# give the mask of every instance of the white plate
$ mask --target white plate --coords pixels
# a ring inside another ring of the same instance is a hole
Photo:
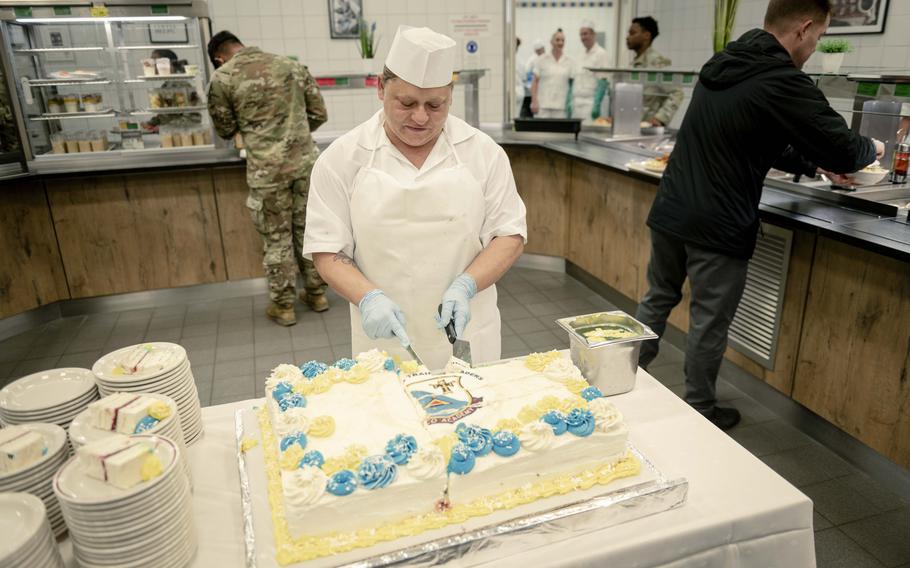
[[[36,536],[45,521],[45,506],[39,498],[25,493],[0,494],[0,534],[4,535],[0,542],[0,561],[17,554],[18,550],[31,542]]]
[[[47,452],[40,459],[26,467],[10,473],[0,474],[0,488],[4,487],[8,484],[16,483],[25,479],[29,479],[38,472],[42,471],[42,467],[49,463],[63,449],[66,442],[66,433],[64,429],[54,424],[36,423],[24,425],[28,430],[41,434],[44,439]]]
[[[165,342],[151,342],[131,346],[120,349],[101,357],[93,366],[92,371],[98,379],[105,382],[122,383],[129,383],[158,377],[169,373],[186,361],[186,352],[184,348],[177,344]],[[126,362],[131,362],[139,360],[136,372],[130,372],[122,366]]]
[[[74,532],[74,542],[80,549],[80,555],[90,560],[99,561],[105,559],[124,561],[129,558],[137,558],[146,556],[160,547],[171,545],[184,539],[193,521],[192,509],[186,508],[168,517],[158,519],[154,525],[137,532],[132,537],[114,545],[104,544],[100,546],[93,546],[87,542],[78,540]]]
[[[138,380],[109,380],[97,378],[98,387],[109,390],[136,389],[150,388],[156,386],[164,386],[182,383],[190,373],[190,368],[188,364],[183,364],[173,371],[164,375]]]
[[[63,368],[39,372],[19,379],[0,390],[0,407],[17,412],[29,412],[52,409],[57,406],[66,404],[75,399],[81,399],[95,387],[94,377],[90,370],[77,368]]]
[[[114,504],[135,495],[151,490],[172,475],[177,463],[178,452],[175,443],[159,436],[137,436],[137,438],[146,438],[155,444],[154,453],[161,461],[163,468],[163,473],[154,479],[142,482],[126,490],[118,488],[112,485],[85,475],[79,466],[79,457],[72,457],[56,474],[53,481],[55,494],[62,502],[68,502],[76,504],[94,505]]]
[[[24,411],[13,410],[8,408],[0,408],[0,415],[16,418],[40,417],[47,415],[62,415],[89,402],[98,397],[97,389],[93,388],[80,397],[70,400],[47,409]]]
[[[60,503],[67,516],[79,522],[108,523],[140,516],[152,508],[157,509],[159,501],[165,503],[173,501],[179,492],[183,480],[178,475],[170,475],[162,482],[148,489],[123,499],[106,503],[78,503],[61,500]]]

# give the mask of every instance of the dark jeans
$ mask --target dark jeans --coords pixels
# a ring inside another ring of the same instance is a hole
[[[527,96],[523,99],[519,114],[519,118],[533,118],[533,114],[531,111],[531,96]]]
[[[670,312],[681,300],[683,283],[688,276],[691,289],[690,320],[685,353],[686,402],[705,415],[712,415],[716,402],[716,380],[726,347],[728,330],[744,290],[748,265],[747,261],[687,244],[674,237],[652,230],[652,252],[647,272],[648,290],[638,307],[636,318],[649,327],[659,336],[663,336]],[[645,369],[658,354],[660,340],[650,340],[642,345],[638,364]]]

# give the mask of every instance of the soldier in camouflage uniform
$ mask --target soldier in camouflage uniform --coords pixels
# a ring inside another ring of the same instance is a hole
[[[672,65],[672,61],[659,53],[652,47],[652,43],[658,34],[658,26],[656,21],[649,16],[633,19],[626,38],[627,47],[636,52],[636,56],[632,63],[633,67],[652,69],[668,67]],[[681,105],[683,98],[683,93],[681,89],[671,89],[654,85],[644,87],[643,100],[643,121],[649,122],[653,125],[668,125]]]
[[[225,139],[241,133],[247,154],[247,181],[250,191],[247,203],[256,227],[263,238],[264,257],[263,264],[268,278],[271,302],[266,314],[281,325],[296,324],[294,308],[297,269],[304,275],[306,291],[300,296],[315,312],[329,309],[325,294],[326,286],[311,261],[304,259],[300,253],[303,242],[310,171],[319,154],[310,133],[327,121],[327,111],[316,83],[306,67],[288,58],[266,53],[255,47],[244,47],[231,32],[220,32],[208,43],[209,54],[216,68],[209,88],[208,107],[216,132]]]

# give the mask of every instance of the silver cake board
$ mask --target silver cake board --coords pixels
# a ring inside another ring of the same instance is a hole
[[[319,568],[339,566],[366,568],[385,566],[438,566],[458,558],[460,566],[490,562],[566,539],[679,507],[686,502],[688,483],[684,478],[668,479],[630,443],[629,448],[641,465],[641,474],[611,483],[552,497],[450,526],[344,553],[291,565],[300,568]],[[235,411],[235,426],[247,568],[277,568],[275,544],[267,492],[267,478],[261,443],[243,452],[239,450],[244,439],[261,440],[256,410],[252,407]]]

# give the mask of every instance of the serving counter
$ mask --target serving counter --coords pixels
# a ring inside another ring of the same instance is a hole
[[[902,466],[910,468],[910,409],[907,405],[910,358],[910,229],[905,220],[857,211],[778,188],[767,187],[760,208],[774,271],[767,275],[774,285],[756,289],[756,296],[771,295],[775,301],[758,305],[752,319],[746,319],[726,358]],[[236,153],[226,150],[224,155],[191,164],[149,163],[146,169],[36,175],[0,183],[0,244],[6,252],[0,259],[0,318],[8,318],[59,301],[165,288],[262,277],[260,238],[253,228],[245,203],[247,192],[244,167]],[[519,190],[528,208],[529,241],[525,252],[567,259],[569,272],[631,310],[646,290],[645,272],[650,252],[650,236],[644,222],[656,193],[658,179],[629,169],[627,163],[641,157],[589,141],[530,134],[488,131],[508,152]],[[671,325],[684,332],[688,327],[688,291],[671,317]],[[323,146],[332,138],[320,132]]]

